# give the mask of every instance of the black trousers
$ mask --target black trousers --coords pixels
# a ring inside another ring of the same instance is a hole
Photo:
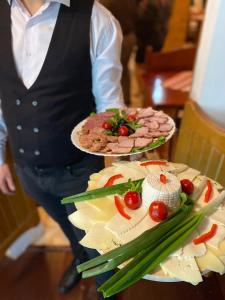
[[[79,243],[85,232],[73,226],[68,219],[68,215],[76,210],[74,204],[61,205],[60,201],[64,197],[79,193],[85,191],[87,187],[87,183],[90,175],[104,168],[104,162],[102,158],[97,156],[85,155],[85,157],[80,161],[74,164],[61,167],[55,167],[42,169],[38,167],[21,166],[17,163],[16,167],[17,173],[26,192],[42,206],[54,220],[58,223],[70,242],[73,252],[76,257],[83,257],[85,252],[88,254],[89,258],[95,257],[99,254],[95,250],[82,247]],[[98,287],[112,275],[112,271],[96,277],[96,285]],[[115,298],[106,298],[110,300]],[[101,295],[100,299],[104,299]]]

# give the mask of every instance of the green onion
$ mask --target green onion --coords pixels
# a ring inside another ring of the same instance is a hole
[[[189,202],[189,203],[181,207],[179,210],[164,221],[158,224],[154,227],[148,230],[147,230],[138,237],[137,238],[122,246],[112,250],[109,252],[77,266],[78,272],[82,272],[91,268],[95,267],[108,261],[115,258],[125,254],[125,253],[129,252],[134,255],[146,247],[146,244],[152,244],[159,240],[159,239],[176,226],[180,224],[191,212],[193,208],[193,203]]]
[[[142,151],[144,152],[152,150],[159,147],[160,146],[165,143],[166,139],[164,136],[162,136],[160,137],[148,146],[146,147],[141,148],[135,147],[132,149],[131,153],[134,153]]]
[[[151,272],[164,260],[182,244],[186,239],[198,226],[204,216],[202,215],[195,215],[191,218],[190,218],[186,225],[181,227],[178,231],[172,234],[155,248],[152,252],[151,250],[146,256],[146,251],[137,255],[130,263],[121,270],[114,275],[99,288],[99,292],[100,291],[104,292],[104,296],[107,297],[111,296],[121,291],[137,281],[150,272]]]
[[[121,195],[123,194],[130,189],[132,183],[135,184],[142,184],[144,178],[138,180],[125,182],[125,183],[118,184],[107,187],[100,188],[92,190],[78,194],[74,195],[64,198],[61,200],[61,204],[73,203],[90,200],[103,197],[109,195],[117,194]]]

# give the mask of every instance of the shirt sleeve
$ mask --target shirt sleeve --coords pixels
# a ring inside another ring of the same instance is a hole
[[[5,148],[7,137],[7,130],[5,122],[2,114],[1,103],[1,98],[0,101],[0,165],[4,164],[5,162]]]
[[[104,111],[108,108],[120,108],[124,106],[123,93],[122,94],[121,82],[122,68],[120,60],[121,55],[122,33],[120,26],[118,22],[107,9],[97,2],[95,2],[93,9],[91,23],[91,50],[92,72],[92,90],[95,98],[96,106],[98,112]]]

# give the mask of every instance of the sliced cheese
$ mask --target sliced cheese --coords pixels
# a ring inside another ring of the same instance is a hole
[[[188,166],[184,164],[176,163],[169,163],[169,165],[173,166],[174,169],[173,170],[169,170],[169,172],[174,173],[172,174],[176,175],[183,172],[188,169]]]
[[[128,231],[124,233],[121,237],[121,241],[120,239],[121,244],[125,244],[133,240],[139,236],[144,232],[147,230],[152,228],[158,224],[152,220],[148,214],[137,224],[137,225]]]
[[[212,220],[207,217],[205,217],[203,221],[200,224],[197,231],[198,231],[199,235],[200,236],[205,233],[209,232],[211,229],[213,224],[217,224],[218,228],[217,226],[216,234],[205,243],[211,247],[218,248],[221,241],[222,242],[225,238],[225,227]]]
[[[218,208],[216,211],[209,215],[209,217],[212,222],[214,221],[220,224],[225,226],[225,208],[221,209]]]
[[[192,168],[188,168],[188,169],[183,172],[182,172],[178,174],[177,175],[177,176],[180,180],[185,179],[190,179],[188,180],[193,181],[200,173],[200,172]]]
[[[80,242],[80,244],[84,246],[89,248],[101,250],[110,250],[118,246],[119,244],[117,241],[116,237],[108,230],[104,228],[104,224],[97,223],[91,228]]]
[[[205,254],[207,250],[205,244],[203,243],[196,245],[193,243],[193,239],[194,239],[198,236],[198,232],[196,231],[189,236],[182,248],[182,257],[186,259],[196,257],[205,255]]]
[[[139,168],[138,167],[135,162],[129,162],[131,163],[122,164],[118,164],[117,162],[116,166],[117,172],[123,174],[125,181],[128,181],[129,179],[134,180],[136,180],[144,178],[146,176],[146,172],[145,171],[143,167],[143,169]]]
[[[212,203],[215,199],[216,201],[217,196],[220,194],[217,189],[213,186],[212,194],[211,195],[210,200],[207,204],[204,200],[205,198],[205,194],[207,190],[207,185],[203,190],[203,191],[200,196],[196,202],[196,205],[199,207],[203,207],[207,205],[208,203]]]
[[[194,258],[186,259],[187,260],[180,259],[176,257],[169,257],[167,260],[160,264],[160,265],[165,273],[169,275],[170,277],[182,280],[183,281],[188,282],[194,285],[196,285],[200,282],[202,281],[202,277],[199,271],[199,269]]]
[[[120,215],[120,213],[117,213],[110,221],[106,223],[105,228],[111,231],[119,240],[123,240],[123,235],[132,229],[140,223],[148,213],[148,209],[142,207],[140,209],[134,210],[125,209],[126,213],[131,216],[131,219],[129,220]]]
[[[213,271],[222,274],[220,275],[224,274],[225,270],[225,266],[224,265],[219,258],[208,249],[205,255],[200,257],[196,257],[196,261],[198,265],[201,272],[209,271]]]
[[[104,222],[108,221],[108,216],[102,211],[96,207],[91,206],[86,208],[85,208],[77,210],[77,211],[69,215],[68,218],[73,225],[83,230],[87,231],[91,229],[96,223],[106,223]]]

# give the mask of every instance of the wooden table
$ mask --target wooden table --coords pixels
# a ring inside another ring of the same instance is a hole
[[[163,81],[177,74],[179,72],[154,72],[148,74],[145,79],[145,87],[146,91],[145,100],[145,106],[152,106],[158,110],[162,109],[163,110],[171,110],[171,113],[174,109],[176,111],[182,109],[189,98],[189,93],[171,89],[163,87]]]

